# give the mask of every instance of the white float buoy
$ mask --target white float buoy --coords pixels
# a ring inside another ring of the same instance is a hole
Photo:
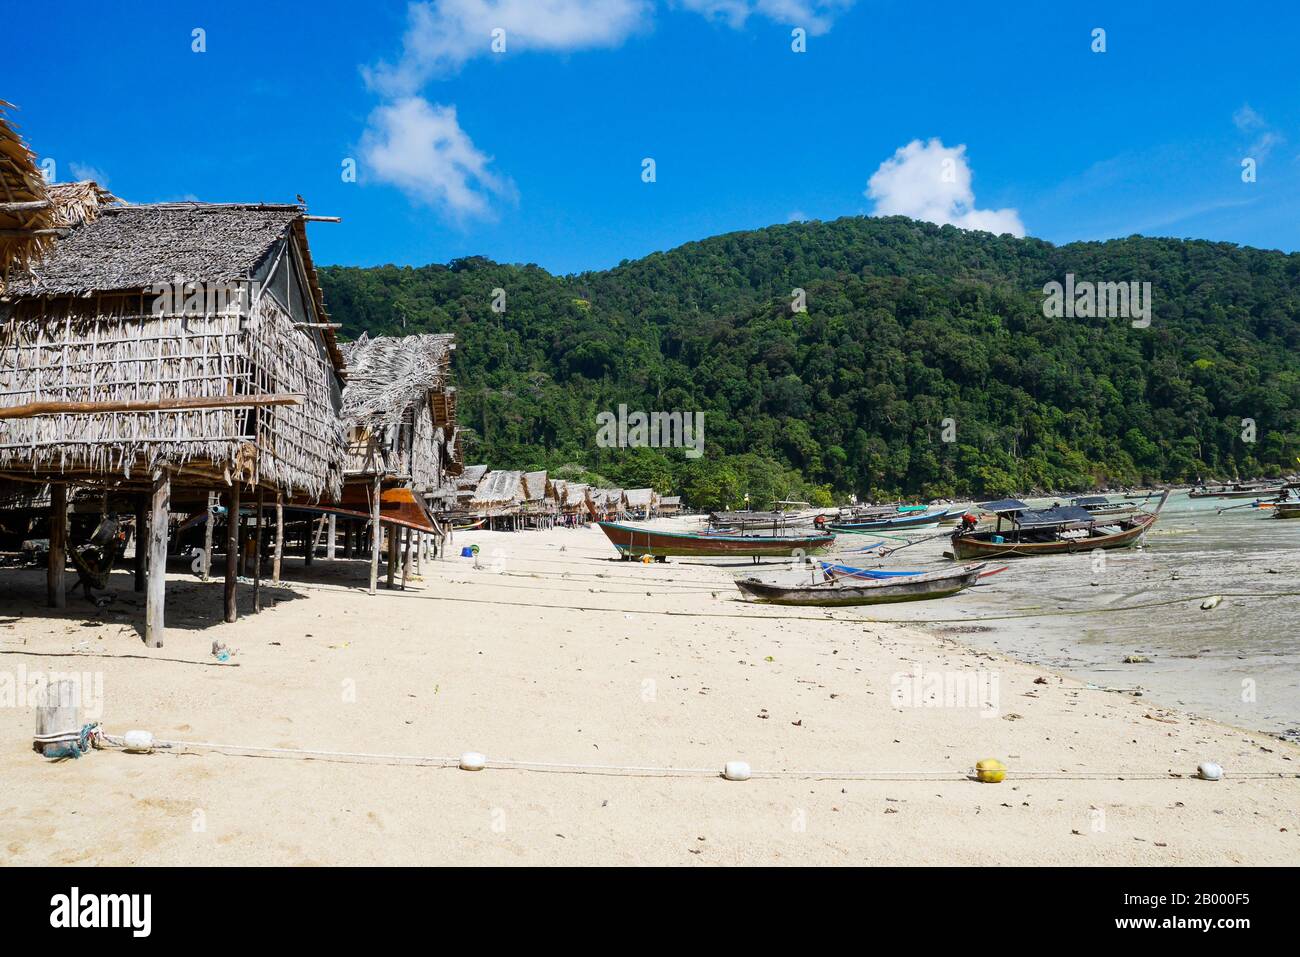
[[[154,735],[148,730],[128,730],[124,736],[124,749],[129,752],[138,753],[151,753],[154,749]]]
[[[750,779],[751,775],[751,768],[747,762],[735,760],[737,761],[727,761],[724,766],[723,775],[724,778],[731,781],[745,781]]]
[[[468,771],[479,771],[484,769],[486,764],[486,756],[477,752],[468,751],[461,754],[459,765],[460,769]]]
[[[1201,779],[1209,781],[1220,781],[1223,772],[1221,766],[1215,762],[1203,762],[1198,765],[1198,775]]]
[[[1208,598],[1203,601],[1199,607],[1203,610],[1211,610],[1218,606],[1223,600],[1222,596],[1216,595]]]

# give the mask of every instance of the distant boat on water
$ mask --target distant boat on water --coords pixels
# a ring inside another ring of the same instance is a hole
[[[1259,484],[1239,483],[1234,485],[1213,487],[1202,486],[1189,490],[1188,497],[1192,499],[1209,498],[1226,498],[1224,499],[1266,497],[1282,493],[1286,487],[1284,484],[1265,485]]]
[[[851,533],[924,526],[938,523],[954,515],[959,515],[964,510],[942,508],[932,509],[925,506],[905,506],[864,510],[841,517],[816,523],[830,531]]]

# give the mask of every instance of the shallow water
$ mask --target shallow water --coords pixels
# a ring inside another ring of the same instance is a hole
[[[1140,689],[1152,701],[1257,730],[1300,738],[1300,520],[1275,520],[1267,510],[1239,508],[1216,515],[1217,510],[1241,501],[1190,499],[1181,491],[1170,498],[1158,523],[1141,548],[1105,552],[1100,567],[1089,553],[1007,561],[1009,569],[954,597],[938,601],[859,609],[869,617],[924,623],[973,647],[993,650],[1059,670],[1107,688]],[[909,539],[944,533],[886,558],[882,567],[928,568],[941,561],[950,527],[912,533]],[[1215,594],[1225,596],[1217,609],[1201,610],[1200,601]],[[1150,663],[1124,664],[1127,655],[1150,657]]]

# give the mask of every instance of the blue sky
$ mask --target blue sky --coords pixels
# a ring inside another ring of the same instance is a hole
[[[889,212],[1025,233],[1057,242],[1142,234],[1215,239],[1295,251],[1300,213],[1300,84],[1295,66],[1300,13],[1289,4],[1007,2],[995,4],[865,0],[442,0],[426,4],[318,2],[297,11],[277,3],[172,3],[66,4],[16,11],[79,25],[60,33],[56,67],[43,44],[18,44],[7,53],[0,97],[20,107],[13,117],[40,157],[54,160],[59,179],[99,176],[121,197],[138,202],[179,199],[289,201],[301,193],[315,214],[343,216],[343,224],[312,226],[311,241],[319,263],[420,264],[475,254],[567,272],[608,266],[709,235],[806,218]],[[492,24],[505,30],[505,53],[492,52]],[[793,27],[806,30],[806,53],[791,51]],[[1242,159],[1255,159],[1257,182],[1242,182]],[[1105,29],[1106,52],[1092,53],[1094,28]],[[343,181],[343,162],[356,160],[357,182]],[[643,159],[655,160],[655,182],[642,181]],[[193,52],[195,28],[204,30],[206,52]]]

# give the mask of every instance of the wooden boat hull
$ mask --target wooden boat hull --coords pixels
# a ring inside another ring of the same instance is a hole
[[[801,586],[779,585],[754,579],[741,579],[736,582],[738,589],[750,599],[771,604],[832,607],[894,603],[942,598],[956,593],[976,583],[985,564],[979,563],[954,570],[950,569],[914,575],[902,575],[876,580],[853,579],[848,581],[840,580],[826,584]]]
[[[1133,546],[1155,524],[1155,515],[1137,521],[1130,527],[1111,534],[1064,541],[1038,542],[992,542],[991,537],[994,533],[986,532],[963,536],[955,536],[952,540],[953,554],[956,559],[1035,557],[1047,555],[1086,553],[1096,549],[1108,550]]]
[[[438,533],[438,527],[431,518],[422,500],[413,490],[403,487],[390,487],[381,489],[380,500],[380,525],[393,525],[433,534]],[[283,502],[286,509],[296,509],[319,514],[330,514],[367,520],[372,518],[372,487],[355,484],[344,485],[343,493],[339,501],[333,503],[312,501],[301,495]]]
[[[1291,519],[1300,518],[1300,503],[1288,503],[1274,505],[1274,517],[1280,519]]]
[[[617,550],[625,557],[708,556],[754,557],[761,556],[790,556],[796,554],[810,554],[828,547],[834,540],[835,535],[827,533],[788,536],[679,533],[639,528],[618,523],[602,521],[597,523]]]

